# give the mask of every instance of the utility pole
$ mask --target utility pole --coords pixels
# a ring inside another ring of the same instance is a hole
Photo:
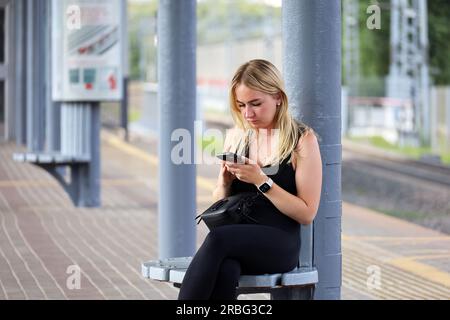
[[[391,34],[390,38],[391,46],[391,60],[387,84],[387,96],[392,97],[410,99],[413,109],[413,130],[415,137],[412,143],[416,145],[423,144],[427,145],[430,143],[429,92],[428,41],[427,0],[391,0]]]

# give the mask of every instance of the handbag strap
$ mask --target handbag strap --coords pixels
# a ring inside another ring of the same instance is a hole
[[[258,192],[253,195],[248,197],[244,204],[248,204],[248,205],[252,206],[255,201],[259,196],[260,198],[260,193]],[[254,222],[255,223],[259,224],[259,221],[256,219],[252,217],[246,212],[243,209],[242,211],[242,215],[244,216],[248,219]]]
[[[204,219],[200,216],[203,214],[200,214],[196,216],[194,220],[197,220],[198,218],[197,225]]]

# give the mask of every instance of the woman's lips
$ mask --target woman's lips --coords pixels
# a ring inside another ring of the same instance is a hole
[[[247,119],[248,122],[256,122],[259,120],[255,119]]]

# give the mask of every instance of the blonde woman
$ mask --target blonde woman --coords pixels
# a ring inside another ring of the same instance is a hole
[[[217,184],[213,194],[216,200],[242,192],[252,191],[262,193],[252,208],[259,224],[239,224],[217,227],[210,232],[194,257],[185,275],[179,294],[179,299],[236,299],[236,288],[241,274],[258,274],[287,272],[295,268],[298,262],[300,246],[300,224],[310,224],[316,215],[320,200],[322,177],[322,164],[317,137],[311,128],[294,120],[289,113],[288,102],[280,73],[272,63],[261,59],[249,61],[238,68],[232,80],[230,91],[230,105],[235,127],[227,132],[223,151],[231,151],[245,156],[249,160],[244,164],[222,162]]]

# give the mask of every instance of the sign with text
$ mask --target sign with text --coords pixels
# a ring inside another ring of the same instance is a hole
[[[122,51],[120,0],[52,0],[52,99],[58,101],[114,101],[122,99]]]

